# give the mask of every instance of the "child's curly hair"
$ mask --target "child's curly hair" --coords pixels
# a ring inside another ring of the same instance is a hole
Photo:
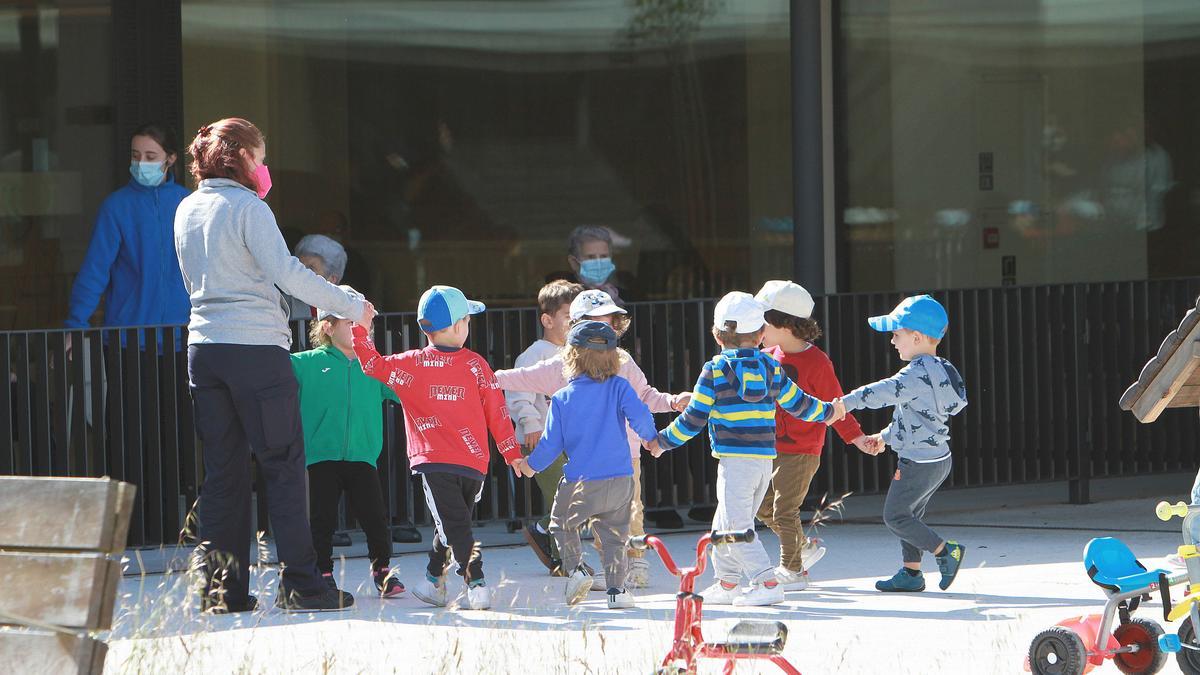
[[[563,372],[566,379],[570,380],[581,375],[585,375],[598,382],[602,382],[611,377],[617,375],[622,364],[627,358],[621,349],[612,349],[603,351],[572,346],[567,346],[563,352]]]
[[[767,323],[776,328],[789,330],[795,338],[809,342],[813,342],[821,337],[822,332],[816,321],[810,318],[803,318],[772,309],[766,311],[764,317]]]

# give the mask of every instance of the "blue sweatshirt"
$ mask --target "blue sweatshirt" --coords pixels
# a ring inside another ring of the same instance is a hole
[[[900,457],[918,462],[938,461],[950,456],[948,418],[960,412],[967,406],[966,390],[962,377],[949,361],[933,355],[919,355],[894,376],[856,389],[842,399],[848,411],[866,408],[894,407],[893,420],[882,432],[883,439]]]
[[[132,180],[125,186],[108,196],[100,208],[85,259],[75,279],[69,303],[69,315],[64,325],[70,328],[84,328],[98,306],[101,296],[105,296],[104,326],[180,325],[188,323],[190,303],[184,284],[174,246],[174,219],[178,205],[190,193],[168,173],[165,183],[149,189]]]
[[[537,471],[543,471],[565,451],[568,459],[564,467],[564,476],[571,482],[597,480],[632,475],[633,471],[626,431],[626,421],[643,441],[653,439],[657,432],[652,414],[625,378],[616,375],[599,383],[584,374],[573,379],[551,398],[542,438],[528,458],[530,466]]]
[[[688,406],[658,438],[663,448],[675,448],[687,442],[708,426],[713,457],[746,457],[772,459],[776,456],[775,403],[786,412],[806,422],[823,422],[833,415],[833,406],[807,394],[785,375],[778,361],[757,348],[726,349],[704,365]]]

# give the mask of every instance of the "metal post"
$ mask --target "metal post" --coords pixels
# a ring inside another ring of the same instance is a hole
[[[793,203],[793,278],[815,295],[825,294],[824,253],[824,200],[822,62],[822,28],[821,19],[822,3],[818,0],[791,0],[790,4]]]

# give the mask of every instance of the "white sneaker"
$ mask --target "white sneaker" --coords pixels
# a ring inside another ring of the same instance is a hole
[[[738,586],[731,589],[726,588],[718,581],[699,593],[704,600],[704,604],[711,605],[732,605],[737,597],[741,595],[741,590]]]
[[[578,568],[567,578],[566,591],[566,601],[568,605],[575,605],[586,598],[589,591],[594,588],[594,578],[582,568]]]
[[[629,565],[626,580],[626,588],[646,589],[649,585],[649,566],[647,562],[644,558],[631,558],[629,560]]]
[[[826,550],[821,539],[813,537],[807,539],[801,549],[802,569],[806,572],[819,561],[825,555]]]
[[[467,591],[467,604],[470,610],[482,610],[491,608],[492,598],[492,590],[487,585],[477,585],[479,586],[469,587]]]
[[[422,601],[430,605],[440,607],[445,607],[447,598],[446,581],[446,576],[439,577],[436,582],[430,581],[426,574],[412,590],[412,594]]]
[[[784,591],[781,584],[777,584],[772,588],[759,584],[753,584],[748,590],[734,598],[732,604],[736,606],[767,606],[782,603],[785,599]]]
[[[600,592],[607,591],[608,589],[604,572],[597,570],[591,575],[592,583],[590,590]]]
[[[799,591],[808,589],[809,584],[809,579],[807,571],[797,572],[793,572],[781,566],[776,568],[774,572],[777,580],[782,587],[786,590]]]
[[[608,593],[607,605],[609,609],[621,609],[632,608],[636,606],[633,594],[627,589],[610,589]]]

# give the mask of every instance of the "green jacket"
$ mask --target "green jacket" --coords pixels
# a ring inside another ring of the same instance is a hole
[[[307,465],[325,461],[350,461],[365,462],[375,466],[381,453],[383,441],[382,404],[386,399],[399,403],[395,394],[383,383],[364,374],[358,361],[349,359],[335,347],[331,345],[291,355],[293,368],[300,387],[299,394]]]

